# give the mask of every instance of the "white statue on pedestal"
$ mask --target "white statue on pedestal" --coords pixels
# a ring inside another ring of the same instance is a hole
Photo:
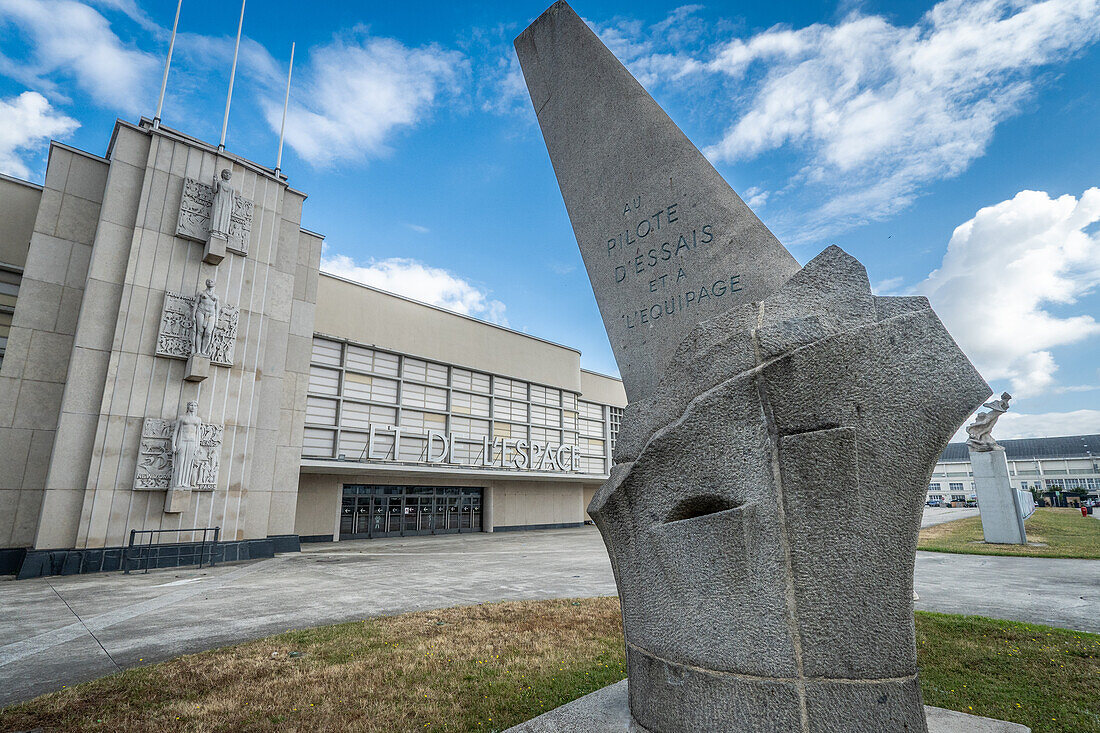
[[[183,489],[188,490],[194,488],[193,479],[194,465],[200,446],[201,422],[197,414],[198,403],[194,401],[188,401],[186,408],[186,412],[178,417],[174,427],[171,442],[173,459],[170,489],[177,490]]]
[[[206,279],[205,288],[196,294],[192,313],[193,324],[192,335],[192,355],[209,356],[214,334],[220,313],[220,307],[219,300],[213,290],[215,282],[213,279]]]
[[[1001,450],[1002,448],[992,437],[991,432],[997,421],[1009,408],[1009,401],[1012,396],[1005,391],[999,400],[995,400],[985,403],[983,407],[989,408],[990,412],[980,413],[975,417],[975,421],[966,427],[968,436],[967,445],[973,450],[982,452],[994,450]]]
[[[231,175],[230,169],[222,169],[220,176],[215,176],[212,183],[213,197],[210,214],[210,221],[209,230],[211,238],[217,238],[228,241],[229,237],[236,190],[230,185]]]

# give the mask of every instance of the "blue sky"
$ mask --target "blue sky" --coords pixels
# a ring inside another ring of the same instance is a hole
[[[879,293],[924,293],[991,385],[1019,396],[997,434],[1002,438],[1100,431],[1100,145],[1100,0],[788,3],[574,2],[574,6],[802,263],[836,243],[863,261]],[[513,37],[543,10],[547,1],[463,4],[431,2],[369,3],[250,0],[226,146],[239,154],[273,166],[290,43],[298,43],[283,169],[293,186],[310,194],[302,225],[327,235],[324,267],[335,272],[581,349],[584,367],[615,374],[614,362],[511,46]],[[49,137],[102,154],[115,118],[153,116],[175,0],[0,0],[0,172],[41,181]],[[219,134],[239,4],[184,0],[163,123],[214,142]]]

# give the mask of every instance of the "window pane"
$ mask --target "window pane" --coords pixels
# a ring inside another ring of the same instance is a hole
[[[494,401],[494,411],[493,416],[499,419],[510,420],[518,422],[528,422],[527,403],[515,402],[499,398]]]
[[[314,428],[306,428],[304,432],[303,445],[303,456],[322,457],[333,457],[334,431]]]
[[[340,365],[342,345],[341,343],[325,339],[315,338],[313,340],[312,359],[314,362],[336,366]]]
[[[482,417],[488,417],[490,404],[489,398],[484,396],[455,391],[452,391],[451,398],[451,410],[453,414],[457,414],[470,415]]]
[[[482,436],[488,437],[489,433],[489,421],[457,416],[452,416],[451,421],[451,432],[460,436],[481,438]]]
[[[341,417],[341,428],[366,428],[373,423],[377,428],[386,428],[393,425],[396,419],[396,408],[345,401],[343,405]]]
[[[310,370],[309,389],[310,393],[335,396],[339,394],[339,384],[340,372],[334,370],[311,366]]]
[[[337,402],[332,400],[314,397],[307,397],[306,410],[306,422],[311,423],[315,423],[335,426],[336,422]]]
[[[397,395],[397,384],[395,380],[347,372],[345,375],[344,396],[356,399],[371,400],[390,403],[395,403]]]
[[[441,414],[430,413],[413,410],[402,410],[401,417],[401,427],[408,428],[425,432],[429,430],[441,431],[445,430],[446,422],[445,416]]]
[[[561,443],[562,432],[558,430],[532,426],[531,431],[531,440],[537,442],[545,444],[557,445]]]

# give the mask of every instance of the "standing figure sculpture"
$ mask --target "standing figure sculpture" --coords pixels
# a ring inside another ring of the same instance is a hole
[[[192,313],[193,326],[192,331],[192,355],[209,356],[220,313],[220,305],[219,300],[213,289],[216,282],[212,279],[207,279],[205,283],[205,289],[198,292],[195,297]]]
[[[220,176],[215,176],[212,183],[213,199],[211,207],[209,232],[211,238],[217,238],[228,241],[230,233],[231,221],[236,191],[230,184],[231,174],[230,169],[222,169]]]
[[[1003,392],[999,400],[993,400],[984,404],[983,407],[989,408],[990,412],[980,413],[975,417],[975,421],[965,428],[968,435],[967,445],[974,450],[982,452],[1002,449],[1000,445],[994,440],[991,434],[997,421],[1009,408],[1009,401],[1012,397],[1009,393]]]
[[[193,472],[200,445],[201,421],[197,414],[198,403],[194,401],[188,401],[186,408],[186,412],[178,417],[174,426],[171,443],[173,456],[171,489],[176,490],[193,488]]]

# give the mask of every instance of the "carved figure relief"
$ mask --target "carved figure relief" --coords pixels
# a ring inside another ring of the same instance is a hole
[[[193,324],[192,333],[192,353],[209,357],[213,341],[213,336],[217,325],[219,309],[219,300],[213,289],[215,284],[213,279],[207,279],[205,289],[198,292],[195,297],[192,315]]]
[[[205,244],[210,238],[212,232],[225,237],[227,250],[246,256],[253,217],[253,202],[247,199],[229,184],[229,178],[224,176],[229,170],[223,170],[222,181],[215,177],[211,186],[194,179],[185,179],[177,223],[176,236]]]
[[[235,200],[237,193],[230,183],[232,175],[230,170],[224,168],[218,177],[214,175],[211,188],[213,195],[211,207],[209,230],[210,237],[218,237],[228,241],[231,230],[231,219]]]
[[[176,421],[157,418],[146,418],[143,425],[134,483],[134,490],[164,490],[172,488],[213,491],[217,485],[219,466],[219,454],[223,432],[223,426],[203,423],[197,414],[191,412],[192,403],[188,403],[188,410]],[[175,470],[174,466],[181,466],[180,472]],[[182,422],[185,426],[176,428]]]
[[[201,422],[197,415],[197,402],[192,401],[187,403],[186,412],[178,417],[174,425],[172,440],[172,478],[170,486],[173,489],[191,489],[193,485],[195,462],[198,453]]]
[[[212,363],[224,366],[233,366],[234,348],[240,315],[238,307],[222,304],[212,291],[213,281],[208,280],[206,289],[191,297],[166,291],[157,343],[156,355],[186,360],[195,352],[208,357]]]

